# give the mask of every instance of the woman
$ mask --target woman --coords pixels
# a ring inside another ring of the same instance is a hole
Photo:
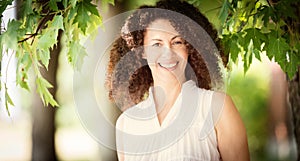
[[[209,22],[197,9],[185,2],[167,0],[159,2],[154,6],[144,6],[130,15],[122,28],[121,37],[116,40],[111,51],[107,74],[107,85],[110,97],[124,112],[118,119],[116,127],[116,140],[119,160],[222,160],[226,161],[239,160],[249,160],[249,155],[245,128],[239,115],[230,97],[223,93],[214,91],[221,82],[221,77],[219,65],[219,56],[215,53],[220,53],[224,64],[226,61],[217,34]]]

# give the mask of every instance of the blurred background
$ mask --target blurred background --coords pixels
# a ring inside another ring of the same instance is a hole
[[[30,160],[41,153],[38,149],[45,148],[49,148],[49,155],[55,155],[57,160],[82,160],[101,161],[116,160],[116,152],[98,143],[87,131],[82,125],[76,109],[73,94],[74,88],[84,88],[84,82],[78,82],[82,85],[73,85],[73,70],[69,64],[65,55],[60,55],[58,59],[56,79],[57,83],[57,88],[56,97],[60,105],[58,108],[42,107],[37,95],[33,92],[24,91],[15,87],[14,66],[15,62],[11,61],[7,66],[7,58],[3,56],[2,69],[8,68],[11,72],[7,75],[9,87],[15,106],[9,108],[11,115],[9,117],[2,102],[0,110],[0,160],[8,161],[13,160],[19,161]],[[249,70],[245,75],[242,62],[240,61],[236,64],[231,64],[232,71],[226,75],[230,78],[226,81],[228,94],[231,95],[239,111],[246,126],[251,157],[252,161],[263,161],[267,160],[278,161],[288,161],[296,160],[296,150],[291,119],[291,113],[289,105],[287,101],[287,85],[286,76],[281,70],[279,66],[271,61],[266,56],[261,55],[263,61],[254,60]],[[100,1],[99,9],[103,16],[104,21],[115,15],[129,10],[146,3],[145,1],[126,1],[115,1],[115,6],[102,6]],[[215,1],[203,0],[200,8],[208,17],[217,26],[217,11],[213,10],[212,6],[221,5],[221,2]],[[16,9],[15,4],[4,13],[4,24],[7,24],[7,19],[16,17]],[[41,130],[46,135],[45,139],[50,137],[54,139],[54,147],[47,143],[41,135]],[[116,109],[112,109],[110,114],[114,122],[120,112],[115,113]],[[53,125],[42,121],[45,118],[49,120],[53,120]],[[156,1],[147,1],[147,4],[152,4]],[[106,94],[106,91],[99,91],[99,93]],[[33,77],[30,83],[34,84]],[[82,101],[86,101],[83,96]],[[104,133],[106,129],[101,129]]]

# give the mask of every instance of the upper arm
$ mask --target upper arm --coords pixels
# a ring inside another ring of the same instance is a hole
[[[217,136],[218,142],[218,147],[223,161],[246,161],[250,160],[247,139],[246,130],[238,111],[237,110],[230,96],[225,95],[224,98],[224,105],[219,119],[217,124],[216,125]]]

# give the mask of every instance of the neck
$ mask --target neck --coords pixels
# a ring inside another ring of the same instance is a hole
[[[159,120],[160,122],[164,119],[168,112],[171,108],[175,102],[181,90],[182,84],[185,82],[175,81],[170,81],[163,83],[165,82],[154,81],[153,95],[156,107],[156,112],[157,110]]]
[[[184,77],[178,77],[180,78],[172,77],[171,78],[169,77],[163,78],[159,77],[154,77],[156,76],[153,77],[154,83],[153,81],[155,89],[160,89],[164,91],[165,93],[169,95],[169,94],[175,92],[173,91],[179,90],[179,93],[181,88],[181,87],[184,82],[186,82],[186,78]]]
[[[176,91],[179,91],[180,92],[181,87],[183,83],[182,83],[178,81],[162,83],[163,82],[155,82],[154,80],[154,91],[152,92],[159,94],[163,94],[164,92],[167,97],[168,97],[168,96]]]

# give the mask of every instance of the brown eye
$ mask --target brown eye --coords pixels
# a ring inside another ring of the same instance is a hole
[[[179,45],[183,44],[183,41],[179,40],[177,41],[175,41],[171,44],[174,45]]]
[[[152,44],[152,47],[158,47],[163,46],[159,43],[156,43]]]
[[[185,45],[184,40],[181,39],[181,38],[177,38],[173,40],[171,44],[174,49],[180,49],[184,47]]]

